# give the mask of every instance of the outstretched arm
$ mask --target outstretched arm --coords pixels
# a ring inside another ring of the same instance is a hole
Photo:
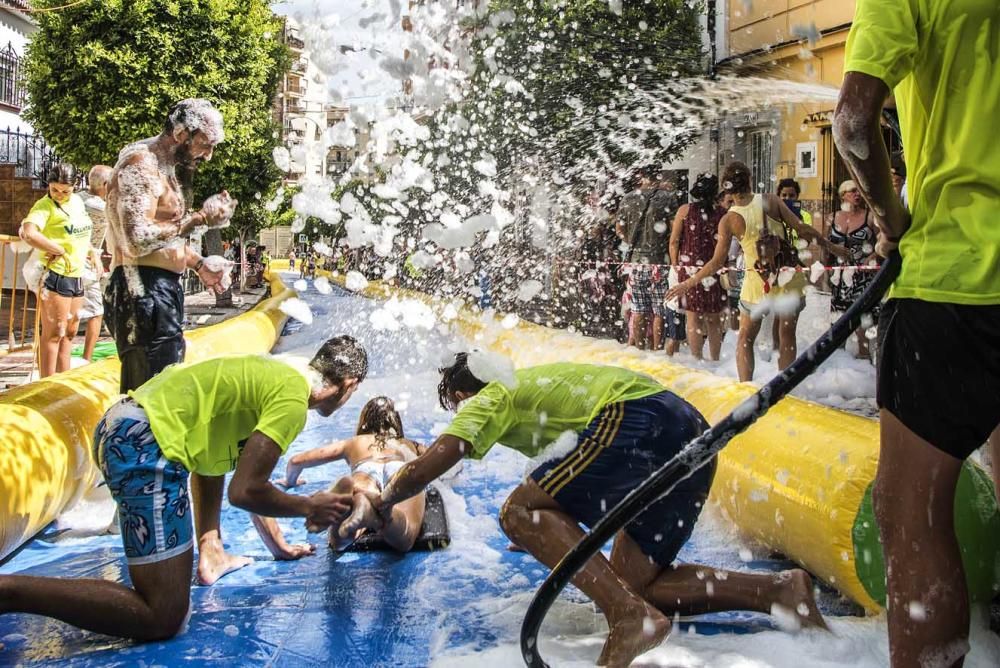
[[[896,194],[892,182],[889,156],[881,132],[881,112],[890,92],[886,83],[875,77],[857,72],[848,72],[845,76],[833,123],[833,132],[837,147],[864,198],[868,203],[882,232],[879,247],[880,254],[886,255],[894,249],[910,224],[910,215]]]
[[[273,518],[251,514],[251,519],[254,526],[265,545],[276,560],[296,560],[315,553],[315,546],[310,544],[289,544],[286,540],[277,521]]]
[[[295,455],[288,460],[286,467],[286,475],[283,481],[279,481],[287,488],[291,488],[301,484],[299,477],[304,469],[323,465],[344,458],[347,446],[354,440],[353,438],[336,442]]]
[[[262,433],[255,431],[245,444],[228,489],[228,498],[233,505],[250,512],[271,517],[305,517],[314,525],[325,527],[342,520],[349,510],[351,495],[321,492],[308,497],[288,494],[275,487],[270,481],[270,476],[281,455],[281,449],[274,441]]]
[[[462,459],[466,453],[471,451],[471,446],[460,438],[444,433],[426,451],[415,460],[406,464],[388,483],[375,503],[376,509],[383,517],[387,516],[392,506],[416,495],[422,491],[432,482],[444,474]]]
[[[709,276],[713,276],[727,264],[729,249],[733,235],[730,223],[731,218],[738,214],[727,213],[721,220],[718,228],[717,245],[712,258],[694,275],[671,288],[666,295],[666,299],[670,300],[680,297]]]
[[[811,225],[807,225],[798,218],[777,195],[769,194],[766,197],[769,211],[779,215],[770,217],[779,218],[787,226],[795,230],[799,237],[816,242],[823,250],[836,256],[846,259],[851,255],[845,247],[831,242]]]

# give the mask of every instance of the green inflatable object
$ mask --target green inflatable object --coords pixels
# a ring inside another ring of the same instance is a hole
[[[109,357],[113,357],[117,355],[116,344],[112,341],[98,342],[95,346],[92,361],[98,361]],[[83,354],[83,345],[76,345],[71,352],[71,356],[80,358]]]
[[[1000,515],[993,481],[979,466],[966,462],[957,484],[955,527],[960,545],[970,596],[973,601],[990,602],[1000,591]],[[886,588],[884,559],[872,502],[872,485],[869,485],[853,525],[853,539],[856,569],[859,580],[872,598],[885,608]],[[921,512],[915,507],[912,512]],[[915,553],[914,558],[922,558]]]

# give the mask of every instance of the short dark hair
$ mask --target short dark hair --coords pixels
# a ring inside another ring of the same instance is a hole
[[[780,192],[786,188],[790,187],[794,189],[797,197],[801,194],[801,188],[799,183],[794,179],[790,178],[786,178],[779,181],[776,189],[776,193],[780,194]]]
[[[75,186],[78,180],[78,173],[76,169],[73,165],[66,163],[57,163],[50,166],[46,173],[46,184],[62,184]]]
[[[439,401],[441,406],[446,410],[456,410],[458,403],[454,395],[459,392],[466,392],[477,393],[484,388],[487,384],[475,376],[468,368],[468,353],[463,352],[456,354],[454,363],[450,366],[439,368],[442,378],[438,386]]]
[[[750,170],[745,163],[735,161],[728,164],[725,169],[722,176],[722,190],[728,193],[737,194],[752,193],[751,176]]]
[[[368,358],[365,348],[351,336],[341,335],[332,338],[325,342],[310,362],[310,366],[321,374],[327,382],[336,383],[353,378],[363,382],[368,372]]]
[[[706,212],[714,209],[719,192],[719,184],[718,179],[715,175],[708,173],[698,175],[694,186],[690,189],[690,194],[695,200]]]

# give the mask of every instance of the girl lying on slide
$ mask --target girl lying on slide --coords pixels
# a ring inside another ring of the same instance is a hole
[[[303,483],[298,477],[304,469],[343,459],[351,465],[351,474],[337,481],[330,489],[340,493],[354,493],[355,499],[362,497],[365,491],[377,494],[400,468],[424,451],[424,447],[404,437],[401,419],[391,399],[377,396],[366,403],[361,412],[357,429],[354,437],[295,455],[288,460],[285,480],[278,483],[290,488]],[[384,541],[393,548],[402,552],[409,552],[420,533],[425,511],[425,495],[421,494],[393,508],[391,517],[387,517],[381,535]],[[359,535],[342,535],[341,527],[336,525],[329,528],[329,541],[332,548],[340,550],[348,547]]]

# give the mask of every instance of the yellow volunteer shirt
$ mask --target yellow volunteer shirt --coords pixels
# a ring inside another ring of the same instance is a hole
[[[492,382],[463,404],[450,424],[442,433],[456,436],[472,445],[471,459],[481,459],[498,442],[533,458],[567,431],[583,432],[604,407],[610,404],[643,398],[667,391],[662,385],[651,377],[619,367],[566,363],[554,363],[515,371],[516,386],[513,390],[498,382]]]
[[[234,470],[244,443],[255,430],[272,439],[284,453],[306,424],[310,386],[303,374],[284,362],[262,355],[235,355],[196,363],[170,366],[138,389],[129,393],[146,412],[151,428],[163,454],[168,460],[182,464],[190,472],[211,476],[222,475]]]
[[[49,270],[66,277],[77,278],[83,275],[90,246],[92,230],[92,222],[87,212],[84,202],[80,196],[73,194],[65,204],[58,204],[47,195],[37,201],[26,216],[23,222],[35,224],[45,237],[62,247],[65,251],[65,255],[58,258],[49,265]],[[50,256],[46,253],[41,253],[42,264],[48,264]]]
[[[970,305],[1000,304],[1000,154],[991,135],[1000,113],[1000,3],[996,0],[857,0],[854,24],[848,41],[846,71],[863,73],[883,80],[895,93],[903,133],[912,226],[900,242],[903,269],[889,296]]]

